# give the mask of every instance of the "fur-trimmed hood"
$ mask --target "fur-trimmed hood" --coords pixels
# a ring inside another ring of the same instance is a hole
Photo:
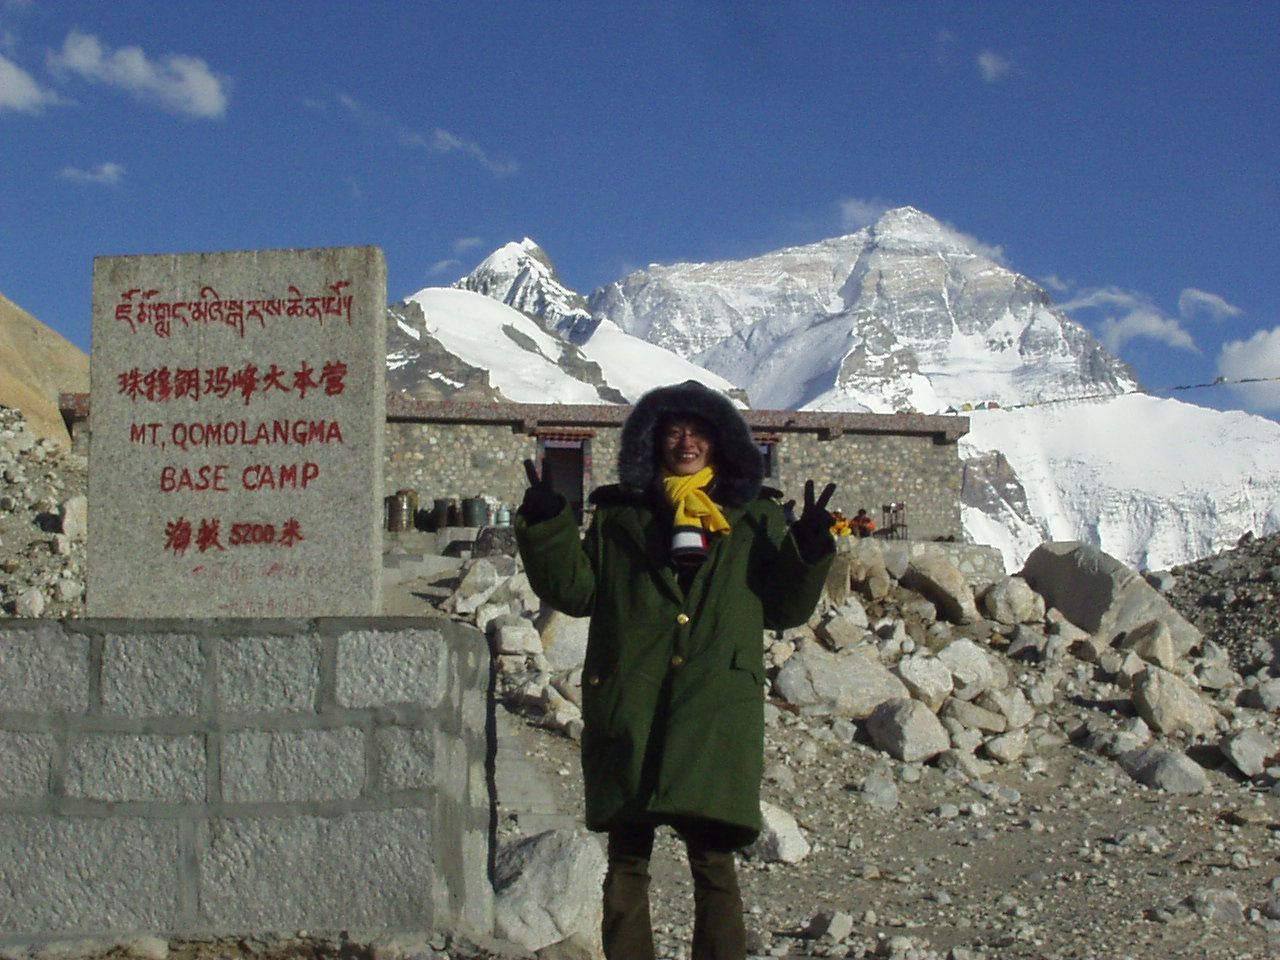
[[[622,427],[617,471],[619,492],[630,497],[651,497],[660,492],[661,479],[658,428],[664,417],[677,414],[695,415],[707,421],[715,430],[713,458],[717,476],[713,490],[714,499],[723,506],[742,507],[760,495],[764,471],[763,458],[747,423],[730,400],[722,394],[693,380],[652,390],[638,400]]]

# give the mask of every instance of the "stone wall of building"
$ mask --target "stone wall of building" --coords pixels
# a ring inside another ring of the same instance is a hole
[[[135,935],[186,936],[305,930],[322,935],[443,930],[488,934],[493,923],[490,853],[488,650],[478,631],[452,621],[379,619],[299,621],[8,621],[0,630],[0,932],[0,946],[72,939],[121,940]]]
[[[814,478],[818,487],[830,480],[839,485],[832,504],[851,516],[861,506],[880,524],[881,507],[892,502],[906,502],[907,533],[911,539],[930,540],[941,537],[962,537],[960,498],[962,471],[955,442],[941,442],[931,434],[845,433],[827,439],[820,431],[765,432],[761,435],[773,439],[772,469],[766,483],[801,501],[805,479]],[[538,439],[512,424],[393,421],[388,423],[386,491],[415,490],[421,507],[429,507],[433,500],[482,496],[512,507],[520,503],[526,486],[522,460],[537,456]],[[587,487],[615,482],[619,427],[596,426],[589,441],[590,471]]]
[[[461,499],[482,496],[507,505],[518,505],[527,485],[522,460],[537,457],[537,440],[509,424],[413,422],[392,421],[387,424],[385,490],[390,494],[403,489],[416,491],[421,509],[429,508],[435,499]]]
[[[906,536],[915,541],[954,536],[961,539],[960,488],[962,475],[956,443],[939,443],[929,435],[869,434],[846,433],[828,440],[815,433],[783,434],[776,448],[776,469],[768,482],[802,503],[804,480],[812,478],[819,493],[827,480],[838,484],[830,505],[850,516],[863,507],[877,524],[882,524],[882,507],[891,503],[905,503]]]

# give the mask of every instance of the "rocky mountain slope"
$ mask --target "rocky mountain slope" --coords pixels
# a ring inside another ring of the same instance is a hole
[[[740,399],[745,396],[728,381],[660,347],[624,333],[611,323],[600,323],[579,343],[563,335],[590,320],[581,297],[562,286],[548,257],[528,239],[521,244],[509,244],[494,253],[453,288],[426,288],[388,309],[388,383],[391,388],[422,399],[495,400],[538,403],[628,403],[654,385],[695,378]]]
[[[85,353],[0,294],[0,405],[23,410],[30,428],[37,436],[47,438],[65,448],[71,441],[58,409],[58,393],[85,391],[89,389],[89,358]]]

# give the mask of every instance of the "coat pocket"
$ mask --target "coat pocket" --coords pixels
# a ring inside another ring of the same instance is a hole
[[[730,678],[735,695],[740,695],[749,689],[756,699],[763,700],[764,692],[764,679],[763,658],[761,653],[753,653],[737,648],[732,655],[730,666]]]

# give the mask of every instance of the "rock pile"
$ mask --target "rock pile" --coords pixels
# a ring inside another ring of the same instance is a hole
[[[1280,851],[1280,698],[1274,663],[1254,644],[1247,662],[1183,617],[1149,581],[1083,544],[1045,544],[1016,575],[975,589],[939,555],[906,564],[873,541],[843,541],[822,601],[808,625],[762,636],[768,678],[765,832],[744,855],[744,888],[755,891],[752,950],[758,955],[944,957],[1262,956],[1280,945],[1280,885],[1267,886]],[[562,778],[573,763],[571,741],[581,732],[580,678],[587,623],[541,609],[514,557],[472,560],[444,607],[485,630],[497,661],[499,697],[529,720],[566,738],[555,772]],[[654,900],[678,918],[656,928],[666,957],[683,957],[690,931],[678,847],[668,848],[675,870],[655,884]],[[859,885],[885,891],[874,908],[816,909]],[[1021,888],[988,902],[984,891]],[[1133,953],[1130,935],[1149,945]],[[913,858],[896,850],[933,850]]]
[[[1161,572],[1147,574],[1147,579],[1204,634],[1228,652],[1235,668],[1245,673],[1255,672],[1275,662],[1280,655],[1280,534],[1259,538],[1247,532],[1233,549]]]
[[[85,457],[66,451],[47,439],[36,439],[19,410],[0,407],[0,615],[58,618],[81,617],[83,609],[87,510],[87,466]]]
[[[1034,764],[1038,753],[1069,740],[1114,762],[1141,783],[1178,793],[1207,789],[1205,767],[1221,766],[1270,790],[1280,781],[1280,766],[1270,765],[1280,749],[1280,683],[1253,650],[1246,676],[1225,647],[1203,637],[1152,586],[1105,555],[1083,544],[1046,544],[1033,553],[1022,572],[975,592],[944,556],[927,554],[899,569],[889,569],[877,541],[843,541],[822,601],[808,625],[762,637],[772,709],[828,719],[839,736],[868,743],[903,763],[928,763],[981,779],[1000,766]],[[472,561],[443,609],[473,623],[489,637],[498,667],[500,695],[574,739],[581,731],[581,668],[587,624],[541,608],[515,558],[493,556]],[[1077,620],[1092,616],[1093,633],[1066,616],[1030,584],[1067,598]]]

